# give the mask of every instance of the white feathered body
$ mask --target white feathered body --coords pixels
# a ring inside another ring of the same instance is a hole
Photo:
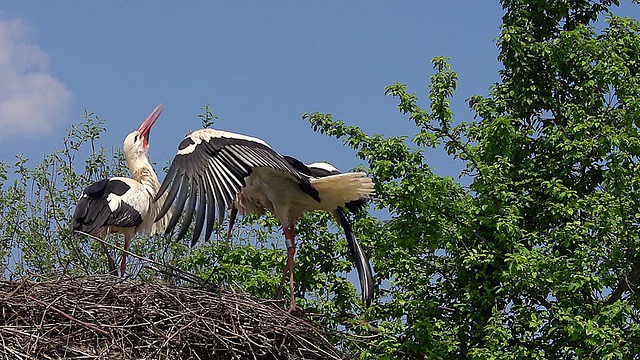
[[[374,185],[371,179],[361,172],[347,173],[319,178],[310,178],[310,185],[318,191],[320,202],[302,191],[297,190],[298,186],[297,180],[285,173],[268,168],[257,168],[245,179],[245,186],[236,198],[236,205],[242,214],[258,213],[263,215],[266,209],[274,214],[284,224],[294,223],[304,212],[318,210],[331,211],[351,201],[369,199],[374,193]]]

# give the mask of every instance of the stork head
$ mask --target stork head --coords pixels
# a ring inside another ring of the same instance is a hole
[[[132,172],[137,166],[138,161],[143,159],[148,161],[146,155],[149,145],[148,141],[151,128],[162,112],[164,107],[160,103],[139,127],[139,128],[126,136],[123,148],[126,159]]]

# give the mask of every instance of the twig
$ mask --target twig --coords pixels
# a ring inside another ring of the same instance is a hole
[[[17,293],[23,286],[25,283],[26,285],[26,278],[23,278],[23,280],[13,291],[6,295],[2,298],[3,301],[7,300]]]
[[[161,263],[146,257],[142,256],[118,246],[103,239],[85,232],[75,230],[75,233],[81,234],[119,251],[125,253],[130,256],[154,265],[158,267],[148,266],[151,268],[163,274],[171,276],[178,277],[179,279],[199,285],[204,286],[209,283],[209,282],[196,275],[171,265]],[[156,267],[168,269],[169,270],[162,270]]]
[[[34,298],[26,294],[25,297],[58,313],[71,320],[89,328],[100,333],[104,335],[108,335],[109,333],[90,324],[83,321],[79,320],[72,316],[57,308],[51,304],[42,301]]]

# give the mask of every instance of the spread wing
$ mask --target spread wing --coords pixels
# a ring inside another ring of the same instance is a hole
[[[178,151],[156,196],[156,201],[167,191],[167,196],[157,217],[156,221],[164,216],[173,205],[173,212],[165,233],[171,233],[178,223],[180,216],[184,213],[184,220],[178,235],[179,239],[184,237],[195,216],[195,226],[191,244],[195,244],[199,238],[205,225],[205,240],[210,238],[217,215],[217,221],[221,224],[226,209],[230,209],[236,197],[245,185],[245,178],[251,174],[254,169],[262,167],[280,171],[298,182],[303,191],[317,198],[317,191],[311,187],[308,179],[288,163],[285,159],[262,140],[244,135],[212,129],[201,129],[190,134],[179,144]]]

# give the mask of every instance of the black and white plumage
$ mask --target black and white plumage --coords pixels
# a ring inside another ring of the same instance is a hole
[[[262,140],[247,136],[208,128],[195,131],[186,137],[178,147],[178,151],[158,192],[158,196],[163,195],[168,189],[167,198],[158,216],[163,216],[175,202],[176,210],[168,225],[167,233],[175,227],[182,212],[186,211],[185,221],[177,238],[184,237],[192,221],[196,208],[198,212],[191,245],[195,244],[202,233],[203,227],[206,223],[205,240],[210,238],[217,212],[217,221],[221,223],[226,209],[229,209],[246,183],[245,179],[252,175],[248,183],[252,185],[254,179],[284,179],[291,183],[296,183],[300,190],[315,200],[319,200],[317,190],[311,187],[308,179],[288,164],[284,159]]]
[[[288,273],[291,290],[291,308],[296,307],[293,291],[293,258],[295,254],[295,222],[304,212],[318,210],[332,211],[352,201],[367,199],[374,194],[373,183],[364,173],[347,173],[322,177],[309,176],[300,171],[262,140],[249,136],[211,129],[202,129],[193,132],[183,140],[156,197],[166,196],[166,200],[157,217],[161,217],[173,207],[173,212],[166,231],[171,232],[176,226],[181,215],[185,216],[178,237],[184,237],[196,214],[192,245],[198,240],[204,231],[205,240],[210,237],[215,221],[221,222],[226,209],[236,208],[243,214],[272,212],[283,226],[288,252],[288,257],[284,276]]]
[[[366,207],[367,203],[366,199],[359,199],[344,204],[344,207],[340,206],[333,211],[334,216],[339,225],[343,228],[350,251],[357,270],[361,287],[362,298],[364,303],[369,306],[373,298],[373,279],[372,270],[368,259],[354,235],[351,224],[345,212],[345,207],[351,212],[355,214],[361,211]],[[285,156],[289,162],[293,164],[300,171],[310,176],[319,178],[334,175],[341,174],[341,171],[329,163],[322,162],[318,162],[310,164],[305,164],[294,158]]]
[[[141,190],[139,184],[133,180],[128,178],[115,177],[98,181],[87,187],[77,205],[72,222],[74,225],[74,230],[79,230],[88,233],[98,233],[105,226],[111,226],[119,228],[133,228],[139,226],[143,222],[142,214],[148,205],[138,202],[130,205],[127,201],[131,195]]]
[[[128,250],[132,239],[137,233],[152,234],[163,232],[166,226],[166,219],[155,219],[159,209],[159,204],[154,201],[160,182],[147,157],[149,133],[152,126],[163,111],[160,104],[139,127],[125,138],[123,150],[132,178],[114,177],[98,181],[87,187],[84,191],[78,202],[71,221],[71,230],[84,232],[103,238],[109,233],[122,233],[125,239],[124,249]],[[122,276],[126,269],[126,253],[123,252],[120,272]],[[110,271],[115,273],[115,267],[112,259],[107,253]]]

